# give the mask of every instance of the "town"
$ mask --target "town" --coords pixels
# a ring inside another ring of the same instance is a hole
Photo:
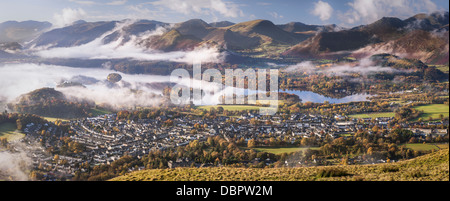
[[[263,146],[277,145],[290,146],[314,146],[314,144],[305,144],[300,140],[309,138],[320,139],[326,139],[348,138],[358,131],[365,130],[372,135],[374,127],[388,131],[393,128],[388,126],[393,117],[354,119],[338,114],[331,118],[327,116],[297,113],[293,114],[287,119],[283,119],[280,115],[264,116],[255,111],[244,114],[238,117],[219,116],[214,119],[193,117],[189,115],[179,115],[175,117],[171,115],[163,115],[150,119],[125,120],[119,119],[116,113],[72,120],[68,124],[70,128],[67,133],[51,122],[43,124],[28,123],[24,130],[26,137],[20,140],[28,144],[34,167],[41,170],[47,170],[48,174],[43,175],[43,180],[70,179],[78,172],[86,172],[89,166],[108,165],[126,155],[140,159],[153,151],[162,150],[185,146],[194,140],[205,141],[210,137],[220,136],[226,140],[239,139],[240,143],[246,145],[251,141],[257,141]],[[415,128],[417,123],[403,123],[401,127],[411,131],[416,139],[424,139],[428,137],[448,136],[447,129]],[[190,159],[179,159],[168,162],[168,167],[183,167],[193,163],[185,163]],[[44,147],[38,151],[32,146],[33,142],[40,142]],[[49,149],[59,149],[59,155],[48,155]],[[433,122],[428,124],[448,126],[448,120],[443,122]],[[143,166],[130,168],[128,172],[145,169]],[[266,166],[276,161],[267,160]],[[201,167],[213,164],[196,164]],[[387,162],[384,160],[378,160],[377,163]],[[369,163],[367,160],[360,163]]]

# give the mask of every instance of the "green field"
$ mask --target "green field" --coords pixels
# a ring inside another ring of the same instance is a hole
[[[308,149],[316,150],[320,148],[318,147],[255,147],[257,148],[252,148],[256,151],[260,152],[264,152],[276,154],[289,153],[293,152],[304,151]]]
[[[14,141],[23,138],[25,135],[16,129],[16,124],[12,123],[3,123],[1,124],[0,125],[0,137],[6,137],[8,141]]]
[[[440,119],[440,117],[441,113],[444,117],[449,117],[449,106],[444,104],[428,104],[430,105],[417,106],[413,108],[420,111],[423,111],[423,114],[419,117],[421,118],[425,121],[427,121],[430,117],[434,120],[436,120]]]
[[[365,118],[370,118],[387,117],[394,117],[395,115],[395,113],[393,112],[383,112],[381,113],[371,113],[359,114],[349,115],[349,117],[358,119]]]
[[[105,109],[92,108],[89,112],[94,117],[103,115],[112,113],[111,112]],[[73,119],[65,118],[51,117],[45,116],[47,117],[41,117],[50,122],[55,122],[57,120],[61,120],[63,122],[68,122],[72,120]]]
[[[423,151],[438,150],[440,149],[437,145],[433,144],[426,144],[418,143],[414,143],[412,144],[405,144],[405,147],[409,149],[411,149],[417,151]]]
[[[41,117],[44,119],[48,121],[49,122],[55,122],[57,120],[61,120],[63,122],[68,122],[71,120],[69,119],[60,118],[50,117]]]
[[[93,116],[98,116],[102,115],[109,114],[112,112],[105,109],[99,108],[93,108],[92,110],[91,108],[90,114],[91,112]]]
[[[435,67],[439,70],[440,70],[445,73],[449,73],[449,66],[447,65],[435,65]]]

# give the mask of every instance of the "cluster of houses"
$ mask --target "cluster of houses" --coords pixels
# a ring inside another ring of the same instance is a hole
[[[316,136],[322,138],[328,135],[335,138],[349,135],[360,129],[370,130],[375,124],[381,128],[387,128],[388,122],[393,118],[359,119],[361,120],[337,117],[331,118],[327,116],[304,114],[293,114],[287,119],[280,116],[261,116],[257,114],[249,113],[232,119],[222,116],[215,119],[192,118],[187,115],[179,117],[159,117],[155,119],[123,120],[117,120],[116,114],[109,114],[96,117],[79,119],[70,121],[70,127],[73,132],[71,136],[59,130],[52,124],[28,124],[24,130],[27,141],[41,142],[43,146],[41,153],[34,152],[33,159],[35,166],[44,166],[52,169],[47,176],[51,178],[50,174],[59,175],[69,178],[77,171],[86,171],[80,164],[85,163],[91,165],[109,164],[127,154],[139,158],[146,155],[153,150],[162,150],[173,147],[184,146],[195,140],[205,140],[209,137],[219,135],[228,140],[232,138],[248,140],[252,139],[263,140],[264,136],[279,137],[283,139],[287,139],[292,143],[301,138]],[[60,156],[59,160],[65,160],[63,164],[55,162],[55,158],[45,153],[45,148],[61,146],[61,137],[69,137],[76,142],[82,144],[87,148],[83,152],[68,156]],[[447,135],[447,129],[409,129],[417,135],[427,136],[432,135]],[[188,159],[181,159],[177,161],[170,161],[169,167],[191,166],[193,162]],[[169,126],[163,124],[169,118],[173,121],[173,125]],[[48,134],[46,138],[42,135],[42,129]],[[258,121],[259,123],[255,124],[251,122]]]
[[[162,120],[140,119],[137,121],[118,121],[115,114],[110,114],[97,117],[75,120],[70,122],[71,129],[76,131],[76,135],[70,136],[73,140],[86,146],[88,155],[87,158],[93,158],[94,164],[109,164],[126,154],[132,156],[141,157],[153,150],[163,150],[172,147],[183,146],[194,140],[205,140],[210,135],[215,132],[205,132],[191,133],[193,125],[187,123],[182,119],[176,121],[176,126],[165,127]]]
[[[66,156],[60,156],[58,160],[64,160],[66,164],[59,163],[56,161],[54,156],[50,155],[47,151],[47,149],[56,147],[60,147],[63,143],[61,141],[62,137],[68,137],[69,135],[61,130],[56,126],[52,123],[38,124],[32,123],[28,123],[25,127],[23,131],[26,134],[25,137],[20,140],[24,146],[23,150],[31,160],[31,165],[39,169],[45,169],[46,174],[43,174],[44,180],[54,180],[62,178],[70,179],[74,174],[77,169],[74,165],[78,162],[82,162],[82,158],[77,158]]]

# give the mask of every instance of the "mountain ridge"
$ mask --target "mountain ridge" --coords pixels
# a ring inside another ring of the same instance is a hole
[[[237,23],[225,21],[213,23],[208,23],[200,19],[193,19],[178,23],[172,24],[151,20],[133,20],[88,22],[84,21],[78,21],[69,26],[54,29],[44,32],[31,42],[23,46],[24,50],[36,47],[46,49],[58,47],[70,47],[79,46],[90,42],[102,36],[102,43],[107,44],[116,41],[121,45],[131,41],[148,49],[166,52],[175,51],[189,51],[204,45],[214,46],[220,49],[230,51],[245,57],[278,59],[282,58],[291,59],[337,58],[350,55],[359,58],[370,55],[373,50],[375,54],[382,53],[400,54],[428,62],[439,64],[448,64],[448,33],[449,29],[448,20],[448,12],[436,12],[429,14],[417,14],[404,20],[393,17],[384,17],[372,23],[347,29],[342,28],[336,25],[310,25],[300,22],[293,22],[277,25],[268,20],[260,19]],[[1,49],[3,57],[12,57],[11,53]],[[164,30],[160,33],[152,33],[162,26]],[[127,22],[122,28],[118,29],[118,24]],[[151,33],[149,37],[145,35]]]
[[[368,54],[375,49],[378,54],[380,50],[398,54],[409,54],[418,50],[416,47],[428,46],[418,54],[425,54],[434,51],[433,56],[436,59],[421,58],[429,61],[434,60],[439,60],[439,63],[449,63],[443,59],[448,53],[445,49],[445,43],[448,49],[448,13],[447,11],[442,19],[438,20],[441,15],[433,14],[419,14],[405,20],[391,17],[384,17],[370,24],[356,27],[351,29],[334,32],[321,32],[310,38],[292,47],[282,54],[285,56],[292,57],[312,57],[319,58],[325,55],[332,53],[345,55],[353,52],[353,56],[358,55],[354,52],[363,51],[364,48],[369,49],[365,52]],[[430,26],[419,26],[423,20],[422,18],[435,23],[425,23],[434,25],[430,32]],[[426,45],[428,41],[438,40],[444,43],[444,47],[435,42],[431,45]],[[434,48],[440,49],[439,51],[432,50]],[[434,34],[435,31],[442,34]],[[422,16],[417,20],[417,16]],[[435,36],[434,39],[431,35]],[[447,24],[443,24],[445,21]]]

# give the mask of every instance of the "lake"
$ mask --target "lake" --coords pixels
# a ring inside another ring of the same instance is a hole
[[[323,103],[327,100],[330,104],[341,103],[356,102],[367,101],[371,101],[366,98],[372,97],[374,95],[364,94],[357,94],[351,95],[341,98],[333,98],[309,91],[305,91],[287,90],[280,90],[280,92],[283,92],[298,95],[300,99],[301,99],[303,103],[308,102],[319,103]]]

